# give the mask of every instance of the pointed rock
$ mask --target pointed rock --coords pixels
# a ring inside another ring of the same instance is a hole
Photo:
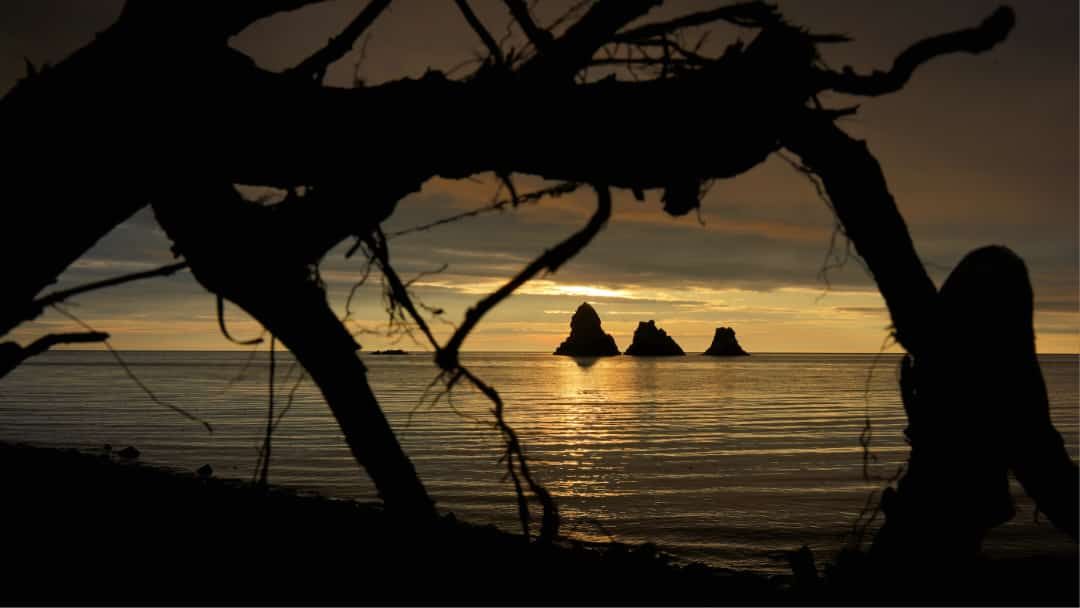
[[[634,334],[632,343],[624,354],[632,356],[677,356],[686,355],[683,350],[664,330],[657,327],[653,319],[646,322],[640,322]]]
[[[580,357],[612,356],[620,354],[613,337],[609,334],[603,332],[600,319],[594,308],[587,303],[582,303],[574,314],[571,321],[571,331],[568,337],[557,349],[553,354]]]
[[[725,327],[720,327],[715,330],[714,338],[708,350],[703,354],[713,356],[748,356],[749,354],[739,345],[735,335],[735,331],[731,328]]]

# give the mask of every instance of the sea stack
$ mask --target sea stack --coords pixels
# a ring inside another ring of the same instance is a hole
[[[728,327],[720,327],[715,330],[714,338],[708,350],[703,354],[713,356],[747,356],[749,355],[738,343],[733,329]]]
[[[615,356],[620,354],[613,337],[609,334],[603,332],[600,319],[594,308],[586,302],[578,307],[571,320],[571,331],[569,336],[557,349],[553,354],[577,357]]]
[[[624,354],[632,356],[678,356],[685,355],[683,350],[664,330],[657,327],[653,319],[646,322],[640,322],[634,334],[632,343]]]

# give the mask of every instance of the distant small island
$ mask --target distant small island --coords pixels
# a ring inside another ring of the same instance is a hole
[[[368,354],[375,355],[408,355],[407,351],[399,349],[388,349],[384,350],[376,350]]]
[[[580,357],[618,356],[620,352],[613,337],[603,331],[599,316],[593,307],[587,303],[583,303],[578,307],[571,320],[571,332],[567,339],[561,343],[553,354],[557,355]]]
[[[625,355],[636,356],[683,356],[686,352],[662,329],[657,327],[653,319],[646,322],[640,322],[634,334],[631,346],[625,351]]]
[[[714,338],[710,346],[703,354],[710,356],[749,356],[749,353],[744,350],[739,344],[736,338],[734,329],[727,327],[720,327],[715,330]]]

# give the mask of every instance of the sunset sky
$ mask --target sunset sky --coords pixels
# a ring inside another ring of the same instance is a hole
[[[734,326],[742,345],[751,352],[877,352],[887,342],[889,318],[872,280],[856,258],[822,275],[834,228],[832,215],[808,181],[777,156],[747,174],[716,183],[704,201],[701,216],[669,217],[661,211],[658,191],[639,204],[626,192],[616,192],[613,220],[589,249],[555,274],[529,284],[485,320],[464,346],[472,350],[552,351],[565,336],[573,310],[583,301],[591,301],[623,350],[639,320],[654,319],[689,352],[705,350],[716,326]],[[1017,26],[1006,42],[985,55],[950,55],[923,67],[903,91],[883,98],[862,100],[858,115],[842,120],[841,127],[867,142],[880,162],[922,257],[938,285],[966,252],[986,244],[1006,244],[1025,258],[1035,286],[1037,345],[1040,352],[1080,352],[1080,215],[1078,211],[1077,2],[1047,0],[1016,2]],[[584,224],[595,205],[591,191],[584,189],[574,195],[472,219],[391,241],[391,252],[405,278],[448,264],[447,271],[418,280],[416,295],[457,322],[467,306],[498,286],[535,256]],[[887,68],[896,54],[921,37],[976,24],[996,8],[1000,0],[960,0],[945,2],[804,1],[777,2],[789,20],[820,32],[851,34],[855,42],[822,48],[831,67]],[[81,296],[70,309],[97,329],[110,332],[118,349],[237,349],[218,333],[213,299],[186,273]],[[480,45],[450,0],[397,0],[376,24],[357,74],[369,85],[423,73],[427,68],[447,70],[478,53]],[[0,7],[0,91],[7,91],[24,72],[23,56],[37,64],[57,62],[113,22],[123,5],[120,0],[6,0]],[[338,0],[259,23],[232,42],[268,69],[286,68],[319,46],[366,3],[362,0]],[[170,263],[169,243],[145,209],[113,232],[64,275],[62,287]],[[490,203],[497,187],[490,175],[471,181],[434,181],[401,202],[386,227],[389,233]],[[364,348],[419,348],[407,340],[394,344],[380,333],[387,327],[376,276],[355,299],[353,318]],[[343,258],[345,246],[327,257],[322,269],[332,303],[341,311],[348,289],[362,271],[362,260]],[[18,340],[72,327],[69,321],[51,313],[15,332]],[[499,0],[473,2],[483,20],[500,33],[509,18]],[[237,309],[229,309],[230,332],[241,338],[258,333],[258,326]],[[671,2],[649,18],[714,6],[716,2]],[[329,73],[332,85],[350,83],[356,52]],[[538,20],[547,22],[569,3],[549,0],[538,3]],[[714,45],[753,34],[717,27]],[[524,175],[515,180],[521,192],[545,185]],[[723,141],[703,141],[702,154],[725,145]]]

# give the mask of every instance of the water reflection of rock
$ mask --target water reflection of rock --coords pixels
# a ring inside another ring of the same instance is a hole
[[[573,357],[574,361],[579,367],[587,369],[595,365],[598,360],[598,357]]]
[[[570,335],[557,349],[554,354],[576,357],[588,357],[611,356],[620,355],[619,350],[612,336],[604,332],[602,328],[600,319],[594,308],[587,303],[582,303],[572,317]]]

